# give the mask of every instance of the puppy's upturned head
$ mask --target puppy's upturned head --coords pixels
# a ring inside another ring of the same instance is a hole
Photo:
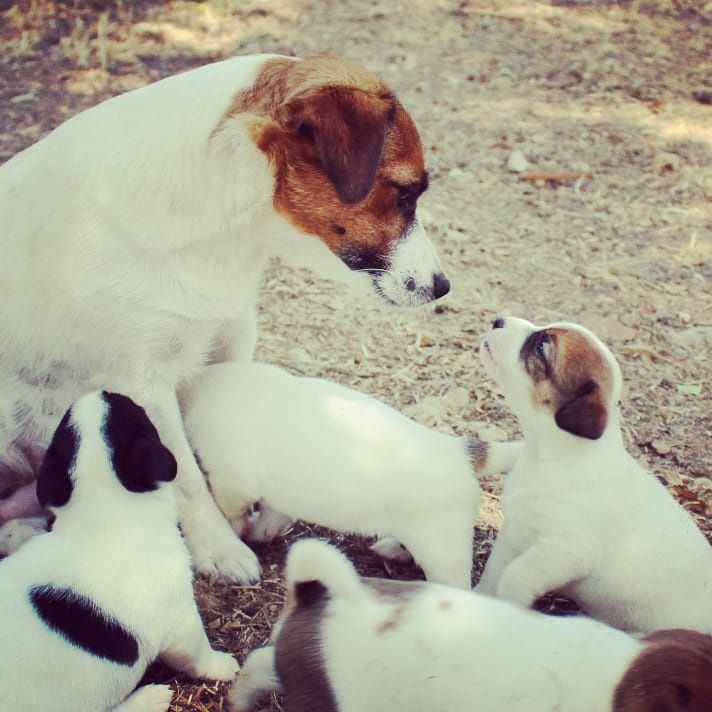
[[[162,444],[155,428],[143,409],[126,396],[103,391],[89,393],[75,402],[65,414],[55,432],[46,453],[37,478],[37,496],[42,506],[55,508],[67,505],[77,489],[88,492],[104,488],[109,497],[113,486],[137,493],[153,491],[162,483],[175,479],[177,467],[172,453]]]
[[[217,133],[237,114],[256,114],[253,132],[257,147],[268,156],[275,173],[274,208],[298,231],[317,237],[345,265],[388,302],[411,307],[441,297],[449,291],[449,283],[416,215],[416,203],[428,185],[421,142],[413,120],[380,78],[352,62],[334,57],[320,56],[295,61],[285,58],[268,61],[251,89],[237,96]]]
[[[647,645],[633,662],[615,690],[613,712],[708,712],[712,706],[712,636],[686,630],[664,630],[650,634],[642,640]]]
[[[594,334],[577,324],[560,323],[540,328],[524,320],[512,317],[496,319],[481,345],[480,353],[484,366],[502,390],[508,403],[525,428],[538,430],[554,427],[579,437],[595,440],[602,436],[619,396],[621,379],[618,365],[610,351]]]

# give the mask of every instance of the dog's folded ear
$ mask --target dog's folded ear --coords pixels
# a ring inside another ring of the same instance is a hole
[[[133,492],[146,492],[154,490],[161,481],[171,481],[176,477],[177,463],[172,453],[161,441],[157,431],[144,409],[125,396],[118,394],[105,392],[104,397],[109,406],[105,427],[107,442],[111,452],[112,465],[117,476],[125,488]]]
[[[38,472],[36,486],[37,499],[43,507],[58,507],[67,504],[71,496],[73,485],[70,472],[73,465],[78,447],[78,436],[70,421],[71,410],[67,410],[53,436]]]
[[[577,436],[595,440],[601,437],[607,424],[607,408],[604,395],[595,381],[589,380],[576,390],[570,399],[563,403],[556,412],[555,421],[558,427]]]
[[[300,95],[281,106],[278,112],[279,121],[284,128],[314,142],[322,165],[342,201],[346,203],[357,203],[364,199],[372,188],[382,157],[387,130],[393,119],[395,101],[389,94],[379,95],[354,88],[334,86],[320,88],[306,95]]]

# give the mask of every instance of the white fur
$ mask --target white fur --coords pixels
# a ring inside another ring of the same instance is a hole
[[[472,530],[480,503],[480,488],[463,439],[445,435],[418,424],[375,399],[335,383],[319,379],[295,377],[274,366],[252,363],[211,365],[195,383],[186,404],[185,421],[189,438],[206,472],[217,503],[238,532],[242,532],[245,512],[257,500],[280,514],[340,530],[370,535],[388,534],[397,538],[413,555],[429,579],[469,588],[472,559]],[[501,472],[509,468],[519,452],[519,444],[492,444],[491,461]]]
[[[177,513],[172,486],[163,482],[155,491],[136,493],[124,488],[112,468],[102,427],[107,407],[100,394],[88,394],[72,407],[72,422],[80,440],[71,474],[74,484],[69,503],[55,509],[56,517],[52,531],[34,537],[0,564],[0,707],[13,712],[99,712],[109,709],[134,712],[167,710],[171,695],[167,686],[152,686],[131,694],[150,662],[161,656],[167,663],[192,676],[229,680],[239,667],[230,654],[213,651],[206,637],[193,596],[190,558],[177,526]],[[29,598],[30,587],[45,584],[68,589],[87,598],[131,632],[139,641],[139,658],[132,666],[119,665],[85,651],[49,628],[37,614]]]
[[[550,412],[534,408],[529,394],[531,385],[518,357],[523,341],[536,327],[521,319],[507,318],[504,327],[491,330],[481,351],[486,368],[500,386],[510,407],[518,417],[525,436],[523,453],[505,481],[501,501],[505,520],[477,590],[527,606],[549,591],[559,591],[573,598],[584,610],[599,619],[626,630],[644,632],[665,628],[685,628],[712,633],[712,549],[694,522],[661,483],[634,461],[624,447],[620,430],[618,401],[621,390],[621,372],[611,352],[592,333],[575,324],[555,325],[582,332],[604,357],[613,379],[613,390],[608,399],[608,424],[599,440],[580,438],[558,428]]]
[[[0,167],[0,283],[3,297],[0,311],[0,470],[33,471],[29,450],[43,449],[59,417],[73,400],[94,387],[123,392],[144,404],[179,464],[178,499],[183,530],[198,571],[242,582],[259,578],[258,560],[232,533],[211,499],[185,437],[175,391],[209,360],[249,361],[256,341],[255,307],[261,271],[268,257],[273,255],[342,280],[363,291],[377,293],[371,275],[350,271],[318,238],[303,235],[273,209],[274,178],[271,166],[256,146],[244,114],[222,119],[236,93],[251,86],[269,55],[239,57],[205,66],[113,98],[76,116]],[[425,238],[411,254],[419,276],[428,260],[434,273],[440,266]],[[413,295],[402,285],[388,289],[392,302],[412,304]]]
[[[611,712],[615,687],[643,645],[631,636],[589,619],[550,617],[528,611],[496,599],[435,584],[428,584],[401,595],[384,596],[360,581],[347,559],[326,543],[305,540],[292,546],[287,563],[288,598],[294,602],[297,583],[318,579],[330,592],[323,613],[305,611],[299,615],[320,616],[320,644],[308,639],[292,641],[291,651],[303,644],[305,652],[317,649],[340,712],[377,712],[461,710],[484,712]],[[272,640],[278,646],[262,648],[249,655],[230,695],[231,709],[237,712],[249,711],[263,692],[280,688],[275,655],[288,655],[280,645],[284,629],[280,624]],[[306,655],[280,662],[303,668],[305,675],[316,664],[314,655]],[[294,610],[292,602],[279,621],[282,625]],[[305,683],[299,694],[308,695],[310,687]],[[298,709],[308,709],[303,695]],[[291,691],[285,690],[288,705]]]

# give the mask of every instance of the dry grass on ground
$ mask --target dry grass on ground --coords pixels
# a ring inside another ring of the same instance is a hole
[[[433,180],[421,209],[453,284],[453,292],[440,305],[415,312],[397,312],[355,302],[337,286],[318,283],[308,274],[274,266],[264,280],[258,357],[303,373],[329,377],[373,394],[436,428],[497,438],[516,435],[516,425],[482,371],[475,352],[479,335],[494,315],[505,311],[541,321],[565,317],[591,326],[611,344],[621,360],[627,387],[624,409],[627,441],[633,453],[670,487],[712,539],[707,509],[712,503],[710,437],[712,306],[710,287],[712,168],[712,4],[703,0],[602,2],[510,0],[415,0],[400,2],[289,0],[186,2],[0,2],[0,161],[5,160],[78,111],[112,95],[201,64],[237,53],[274,52],[299,55],[327,51],[355,58],[383,75],[419,123]],[[212,641],[242,658],[265,639],[282,600],[281,568],[289,539],[314,531],[300,524],[285,541],[259,551],[266,572],[263,583],[254,587],[195,584]],[[151,679],[171,680],[177,691],[173,710],[221,710],[224,685],[196,685],[156,666]],[[415,567],[386,568],[359,538],[329,535],[346,550],[364,574],[418,577]],[[475,547],[478,572],[494,536],[499,478],[487,482],[487,508]],[[517,174],[506,167],[514,150],[522,152],[528,164]],[[550,610],[567,609],[563,602],[548,600]]]

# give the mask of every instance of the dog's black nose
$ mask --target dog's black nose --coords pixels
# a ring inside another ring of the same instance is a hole
[[[450,290],[450,283],[446,276],[441,272],[434,274],[433,285],[433,295],[435,299],[445,296]]]
[[[503,328],[505,325],[505,319],[502,317],[498,317],[493,321],[492,325],[492,329],[496,329]]]

